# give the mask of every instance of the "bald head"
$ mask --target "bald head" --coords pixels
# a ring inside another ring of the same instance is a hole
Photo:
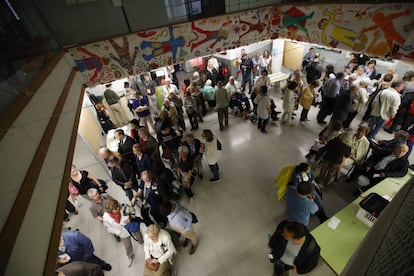
[[[394,149],[393,154],[398,158],[404,157],[407,153],[409,149],[407,145],[405,144],[401,144],[399,145]]]

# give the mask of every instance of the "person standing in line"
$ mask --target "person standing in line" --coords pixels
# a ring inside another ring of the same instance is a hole
[[[196,99],[193,97],[190,91],[187,91],[185,95],[184,104],[185,109],[191,126],[191,131],[199,129],[198,128],[198,123],[197,104]]]
[[[228,119],[228,106],[230,101],[230,97],[228,91],[223,87],[223,83],[222,81],[218,81],[214,96],[216,103],[216,107],[218,118],[220,129],[220,130],[224,130],[224,127],[228,127],[229,124]]]
[[[293,81],[289,82],[285,89],[283,91],[283,111],[281,119],[281,123],[284,124],[288,124],[289,126],[293,126],[295,125],[291,123],[291,119],[295,106],[295,95],[296,95],[295,91],[296,87],[297,89],[298,83],[297,83]]]
[[[132,106],[140,120],[141,123],[148,129],[149,129],[149,124],[155,133],[155,127],[154,122],[151,115],[149,101],[147,96],[142,96],[139,91],[135,93],[135,98],[133,101]]]
[[[271,86],[271,82],[269,77],[268,76],[268,71],[266,70],[262,70],[261,72],[261,76],[257,78],[254,84],[254,86],[259,88],[263,86],[266,86],[268,90]]]
[[[136,167],[135,156],[134,156],[132,148],[135,141],[134,139],[127,135],[125,135],[125,133],[123,129],[117,129],[114,134],[115,138],[118,142],[118,152],[121,156],[120,160],[126,161],[132,165],[135,171],[136,171]]]
[[[170,235],[166,230],[160,229],[158,225],[152,224],[148,226],[145,236],[144,234],[144,245],[145,261],[146,263],[159,264],[159,268],[155,271],[149,269],[146,264],[144,268],[143,276],[167,276],[171,275],[172,263],[173,256],[176,252],[175,248]]]
[[[169,93],[173,92],[177,95],[179,95],[179,91],[176,85],[172,83],[172,82],[171,78],[165,78],[165,84],[163,88],[163,96],[164,98],[168,97]]]
[[[261,57],[260,55],[259,62],[260,74],[262,74],[265,69],[268,73],[269,72],[271,71],[272,58],[269,51],[267,50],[266,49]]]
[[[320,79],[323,71],[323,67],[320,64],[319,57],[314,56],[316,57],[311,62],[307,64],[306,69],[306,79],[308,84],[313,82],[314,81]]]
[[[138,181],[136,177],[136,171],[134,168],[134,166],[127,161],[123,160],[120,160],[116,157],[110,161],[111,171],[111,177],[114,183],[120,187],[125,193],[129,200],[132,200],[134,194],[138,189]]]
[[[202,155],[204,155],[200,152],[201,148],[201,142],[199,139],[195,138],[193,134],[191,133],[187,133],[186,136],[185,141],[183,145],[188,147],[189,151],[189,154],[193,160],[194,164],[193,170],[194,174],[199,176],[201,180],[203,177],[202,171],[203,171],[202,165],[201,160],[202,162]]]
[[[219,157],[218,146],[218,142],[216,138],[214,136],[211,130],[207,129],[204,129],[202,133],[202,137],[204,141],[201,145],[201,151],[204,152],[204,156],[207,163],[214,177],[210,178],[210,182],[220,182],[219,173],[218,159]]]
[[[314,100],[316,94],[315,90],[319,85],[319,81],[316,80],[311,83],[305,88],[300,96],[299,102],[302,107],[302,109],[300,117],[300,122],[303,123],[307,121],[309,121],[308,118],[308,113],[311,107]]]
[[[308,53],[307,52],[303,58],[302,63],[302,71],[305,71],[308,64],[312,62],[314,59],[315,55],[314,48],[312,47],[310,47]]]
[[[188,242],[191,241],[192,245],[188,254],[192,255],[196,252],[198,245],[198,238],[196,234],[193,229],[192,224],[193,219],[192,215],[189,210],[179,204],[180,203],[169,201],[164,201],[161,206],[161,214],[168,217],[168,226],[174,231],[180,234],[186,238],[183,244],[184,247],[187,246]]]
[[[122,107],[119,102],[120,98],[112,89],[111,91],[112,84],[106,84],[106,89],[104,92],[104,97],[110,108],[114,116],[116,121],[116,125],[122,126],[123,125],[127,124],[128,121]]]
[[[143,76],[143,80],[142,84],[145,89],[149,100],[151,113],[155,114],[153,115],[158,115],[159,111],[159,107],[157,103],[157,97],[155,89],[156,87],[156,83],[152,80],[150,79],[150,75],[148,74],[144,74]]]
[[[193,193],[192,186],[195,180],[195,178],[193,175],[194,162],[192,157],[189,153],[189,148],[186,146],[179,146],[178,149],[178,164],[177,173],[181,179],[184,191],[189,199],[192,200],[193,198]]]
[[[405,87],[404,81],[399,80],[392,83],[390,88],[382,90],[377,94],[372,103],[372,107],[371,112],[369,119],[368,125],[371,131],[368,137],[370,139],[374,139],[379,131],[383,128],[385,121],[394,118],[400,105],[401,101],[401,97],[400,93]]]
[[[103,222],[108,232],[119,237],[125,249],[129,262],[128,267],[131,267],[134,257],[134,251],[131,240],[131,235],[125,226],[132,221],[130,217],[125,215],[121,211],[121,206],[117,200],[113,199],[108,199],[105,203],[105,212],[103,216]],[[133,233],[139,243],[143,245],[143,239],[139,226],[135,233]]]
[[[268,121],[270,113],[270,107],[271,101],[270,103],[270,98],[267,93],[267,86],[262,86],[260,89],[260,94],[255,97],[254,102],[257,106],[258,124],[258,129],[260,129],[262,133],[267,133],[266,129],[266,125]]]
[[[317,115],[317,120],[318,124],[326,124],[328,123],[324,120],[327,116],[332,114],[336,99],[339,94],[341,88],[343,83],[344,77],[344,73],[340,72],[338,74],[337,72],[335,79],[329,79],[325,84],[323,88],[323,98],[321,106],[319,111]]]
[[[242,92],[246,91],[245,90],[246,83],[248,83],[249,87],[249,94],[253,93],[252,92],[252,74],[253,62],[251,58],[245,53],[243,54],[242,55],[241,60],[240,69],[242,73],[242,85],[241,83]]]

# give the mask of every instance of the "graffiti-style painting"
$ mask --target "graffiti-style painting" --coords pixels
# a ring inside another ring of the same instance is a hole
[[[302,6],[285,4],[265,7],[239,13],[208,18],[162,28],[147,30],[82,46],[69,49],[85,81],[89,85],[109,82],[118,78],[168,65],[180,63],[195,57],[208,55],[260,41],[279,38],[286,38],[319,44],[329,47],[367,53],[374,56],[389,56],[394,58],[414,60],[414,35],[413,4],[362,4],[308,5]]]

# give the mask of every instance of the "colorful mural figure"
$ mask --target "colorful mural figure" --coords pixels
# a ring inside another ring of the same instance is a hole
[[[323,43],[327,46],[338,47],[338,43],[343,43],[351,48],[356,51],[360,51],[364,49],[367,42],[367,38],[365,34],[360,34],[354,31],[344,27],[334,24],[335,20],[335,14],[326,9],[322,12],[324,16],[328,16],[328,19],[324,18],[319,21],[318,26],[322,31],[321,35],[321,39]],[[331,39],[330,41],[327,39]]]
[[[259,20],[257,21],[259,22],[253,23],[246,20],[239,19],[239,24],[243,24],[245,26],[243,26],[246,31],[238,37],[241,39],[248,34],[251,34],[252,32],[256,32],[259,34],[261,34],[266,28],[266,24],[260,21],[260,18],[258,14],[255,19]]]
[[[142,54],[142,57],[147,61],[149,61],[156,57],[170,53],[172,54],[172,60],[175,65],[176,61],[176,56],[179,48],[184,47],[185,43],[185,38],[182,36],[174,37],[174,30],[172,25],[168,27],[169,32],[169,36],[170,36],[168,41],[160,41],[162,42],[154,41],[142,41],[140,48],[142,49],[151,48],[153,53],[149,54]]]
[[[208,41],[214,41],[207,47],[211,49],[216,45],[216,43],[222,40],[226,40],[228,38],[228,34],[227,30],[222,27],[221,27],[217,30],[213,31],[201,29],[201,28],[196,26],[195,21],[191,22],[191,28],[192,32],[196,37],[188,43],[191,45],[191,52],[192,52],[201,45]],[[198,41],[195,41],[199,38],[198,34],[201,34],[205,36],[204,38]]]
[[[242,12],[183,23],[163,28],[157,28],[138,32],[121,37],[102,41],[68,49],[85,80],[90,85],[107,82],[135,73],[177,63],[198,56],[212,55],[212,51],[218,52],[246,45],[264,40],[282,37],[360,52],[364,52],[368,55],[381,56],[387,56],[391,54],[393,58],[400,58],[414,60],[414,22],[411,15],[414,8],[414,4],[404,3],[400,4],[373,4],[307,5],[302,7],[289,5],[274,5]],[[368,26],[361,30],[362,26]]]
[[[102,58],[101,57],[82,47],[77,47],[76,50],[90,57],[79,59],[74,59],[75,63],[78,68],[80,72],[90,71],[94,70],[93,71],[91,76],[87,76],[86,79],[87,83],[93,83],[96,81],[97,77],[103,66],[104,65],[108,64],[108,59]]]
[[[138,46],[134,47],[134,52],[132,58],[131,57],[129,51],[129,44],[127,36],[123,36],[123,39],[122,46],[121,46],[113,40],[115,39],[109,39],[109,41],[115,51],[117,55],[116,57],[113,53],[109,53],[109,56],[113,59],[117,61],[121,66],[123,68],[127,70],[129,75],[132,75],[134,72],[134,66],[135,60],[139,51],[139,50]]]
[[[372,40],[367,47],[366,52],[368,52],[372,55],[377,56],[385,56],[388,52],[388,47],[386,42],[382,41],[378,42],[383,37],[380,31],[378,30],[376,30],[373,35],[373,39]]]
[[[287,28],[291,32],[296,33],[297,30],[303,31],[307,37],[308,35],[308,30],[305,28],[307,19],[311,19],[314,15],[314,11],[311,12],[307,15],[300,10],[295,7],[291,7],[291,8],[286,11],[287,12],[282,12],[283,19],[282,20],[282,24],[278,26],[280,29]],[[290,36],[292,38],[293,38],[291,34]]]
[[[404,11],[399,13],[395,13],[387,16],[385,16],[383,12],[379,12],[375,14],[372,18],[372,20],[375,24],[369,27],[361,29],[361,33],[365,33],[380,28],[383,32],[383,34],[387,43],[389,51],[393,54],[397,52],[396,45],[394,45],[394,40],[401,45],[405,44],[405,40],[403,36],[395,30],[393,21],[398,18],[402,16],[406,16],[410,15],[412,11],[409,8]]]

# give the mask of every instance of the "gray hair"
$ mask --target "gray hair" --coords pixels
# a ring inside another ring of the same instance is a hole
[[[189,150],[187,146],[179,146],[178,151],[179,153],[183,153],[187,155],[189,154]]]
[[[87,190],[87,194],[89,198],[90,197],[96,194],[98,194],[98,190],[95,188],[90,188]]]
[[[349,131],[346,131],[339,135],[339,139],[345,144],[351,147],[352,145],[353,133]]]

